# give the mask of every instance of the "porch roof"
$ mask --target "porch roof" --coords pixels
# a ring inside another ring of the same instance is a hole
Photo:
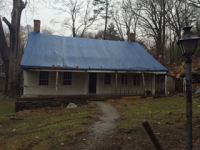
[[[30,32],[28,40],[25,50],[21,63],[21,69],[25,69],[36,68],[40,69],[43,68],[69,70],[87,70],[118,71],[136,71],[165,72],[169,71],[163,66],[148,53],[139,43],[135,42],[130,42],[112,41],[91,39],[79,38],[58,36],[54,35],[48,35],[34,32]]]

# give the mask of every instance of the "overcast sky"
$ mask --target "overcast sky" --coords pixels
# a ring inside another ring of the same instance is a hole
[[[32,26],[33,26],[33,21],[34,19],[41,20],[41,27],[45,27],[46,26],[50,28],[51,28],[56,31],[61,29],[60,24],[54,24],[50,23],[51,19],[57,18],[55,19],[61,21],[62,21],[64,17],[64,14],[62,14],[58,15],[58,12],[54,10],[50,9],[49,9],[44,5],[46,4],[38,3],[33,4],[32,2],[30,5],[31,5],[29,8],[28,4],[27,6],[22,12],[21,21],[21,25],[24,26],[28,24]],[[1,10],[0,11],[0,16],[5,17],[10,21],[11,21],[11,14],[10,16],[12,9],[12,2],[9,0],[8,1],[6,0],[7,3],[5,7],[6,7],[5,9]],[[33,11],[35,12],[31,12],[30,9],[31,6],[31,11],[32,10],[35,10]],[[7,27],[4,22],[4,27]],[[32,7],[33,5],[34,7],[34,9]],[[54,34],[58,34],[60,33],[56,33]],[[65,15],[66,17],[66,14]]]
[[[25,25],[29,24],[29,25],[33,26],[33,21],[34,19],[42,21],[41,22],[41,28],[46,26],[54,30],[55,31],[57,31],[61,29],[60,24],[52,24],[51,21],[52,19],[56,18],[56,20],[62,21],[64,18],[64,14],[58,14],[58,12],[54,10],[48,8],[44,5],[40,5],[40,7],[36,7],[36,11],[34,12],[30,12],[27,8],[23,10],[22,15],[21,21],[21,25]],[[53,33],[56,34],[60,34],[57,32]],[[65,34],[68,35],[70,34]],[[65,15],[66,17],[66,14]]]
[[[36,19],[41,21],[41,28],[46,27],[53,29],[54,33],[55,34],[57,35],[72,36],[72,32],[68,29],[67,31],[63,31],[64,29],[60,26],[62,25],[57,23],[55,24],[54,24],[50,21],[53,19],[58,22],[63,22],[65,19],[70,17],[66,12],[62,14],[59,14],[57,10],[48,8],[47,5],[54,4],[52,3],[44,3],[44,1],[36,0],[28,0],[29,3],[27,5],[25,9],[23,9],[21,17],[21,25],[24,26],[29,25],[33,26],[33,20]],[[7,5],[3,7],[6,9],[0,9],[0,15],[4,17],[5,16],[10,22],[11,18],[10,19],[11,15],[10,15],[12,11],[12,0],[3,0],[2,2]],[[98,28],[95,26],[92,31],[95,31],[100,29],[98,24]],[[79,19],[81,18],[77,18],[76,27],[79,25]],[[4,22],[4,27],[7,27]],[[78,2],[82,1],[84,0],[78,0]],[[59,6],[59,4],[56,5]],[[22,0],[24,1],[26,0]]]
[[[51,23],[51,20],[54,19],[57,21],[62,22],[67,18],[67,13],[59,14],[58,11],[49,8],[48,9],[46,5],[38,0],[34,0],[30,2],[22,12],[21,21],[21,25],[24,26],[28,24],[32,26],[33,26],[33,20],[36,19],[41,21],[41,28],[46,27],[53,29],[55,35],[71,36],[73,34],[69,30],[66,32],[61,31],[62,29],[60,24],[55,24]],[[8,13],[4,14],[3,15],[1,9],[0,11],[0,15],[5,16],[10,20],[10,14],[12,10],[12,4],[11,0],[8,0],[11,3],[7,6],[11,8],[6,8],[7,12]],[[94,31],[94,32],[100,29],[98,25],[96,30],[91,30]],[[34,10],[34,12],[31,12],[30,9],[30,8],[34,7],[34,9],[31,9],[32,10]],[[147,39],[148,41],[150,40],[148,39]],[[30,7],[29,5],[30,3]]]

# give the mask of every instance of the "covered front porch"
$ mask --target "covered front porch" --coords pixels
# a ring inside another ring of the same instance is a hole
[[[144,72],[136,71],[98,71],[92,70],[88,71],[82,70],[59,70],[31,69],[23,72],[24,77],[23,92],[22,97],[59,97],[82,96],[86,97],[97,96],[110,96],[114,97],[123,96],[154,96],[157,94],[167,95],[167,79],[166,72],[152,72],[148,71]],[[156,87],[157,83],[156,79],[156,75],[163,76],[165,80],[164,79],[165,91],[162,93],[156,93],[158,87]]]

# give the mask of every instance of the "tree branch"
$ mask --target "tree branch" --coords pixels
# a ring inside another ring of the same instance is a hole
[[[10,31],[10,32],[14,32],[14,29],[10,22],[4,17],[3,16],[3,20],[7,25]]]
[[[27,4],[27,0],[26,0],[24,4],[23,0],[22,3],[20,7],[22,11],[26,6]]]
[[[200,1],[199,0],[197,1],[189,0],[189,2],[186,2],[189,4],[194,6],[195,7],[200,8]]]
[[[23,8],[25,8],[28,2],[27,1],[27,0],[26,1],[24,5],[25,7]]]

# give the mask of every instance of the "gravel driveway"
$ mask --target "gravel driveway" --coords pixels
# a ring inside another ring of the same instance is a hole
[[[80,137],[76,144],[75,144],[73,148],[69,148],[71,149],[76,150],[102,150],[103,148],[103,143],[110,139],[109,138],[112,132],[113,132],[117,125],[117,122],[116,122],[120,117],[116,109],[111,105],[106,102],[94,102],[98,108],[99,108],[101,113],[99,119],[99,121],[95,122],[92,127],[86,134],[86,135]]]

